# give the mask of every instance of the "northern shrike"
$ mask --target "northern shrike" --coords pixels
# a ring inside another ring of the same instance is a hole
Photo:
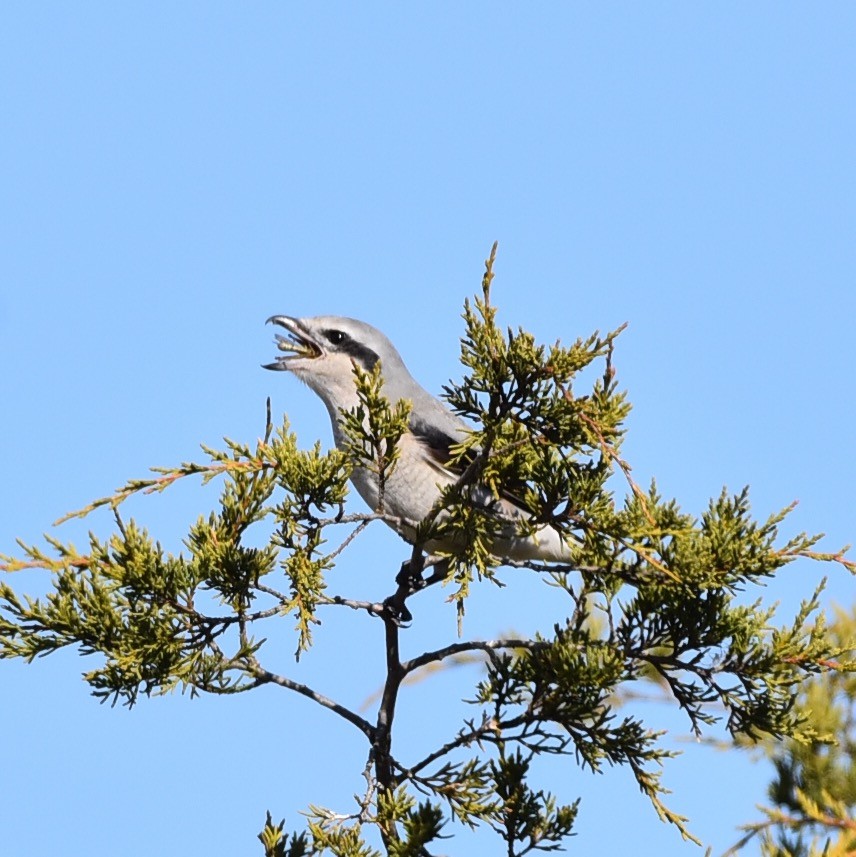
[[[276,335],[278,349],[286,354],[263,368],[291,372],[306,384],[323,400],[331,419],[335,444],[341,448],[346,441],[340,415],[359,404],[353,368],[355,363],[368,372],[380,363],[384,394],[393,406],[401,399],[411,402],[409,429],[399,440],[399,459],[384,484],[383,511],[392,517],[418,523],[432,512],[443,487],[456,484],[461,474],[450,467],[451,448],[466,439],[471,432],[467,425],[413,379],[396,349],[385,335],[367,323],[348,318],[325,316],[302,318],[278,315],[267,320],[287,330],[287,336]],[[571,562],[571,548],[555,529],[544,525],[528,536],[520,535],[519,526],[528,513],[510,497],[495,497],[483,486],[473,497],[490,514],[508,522],[490,548],[499,559]],[[364,468],[356,468],[350,477],[360,495],[375,512],[379,508],[379,488],[377,476]],[[405,525],[398,532],[412,542],[414,538],[414,527]],[[454,550],[454,545],[428,543],[426,550]]]

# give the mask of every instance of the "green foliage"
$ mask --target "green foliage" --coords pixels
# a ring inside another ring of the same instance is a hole
[[[273,823],[270,812],[268,812],[265,827],[258,836],[263,845],[265,852],[265,857],[309,857],[312,852],[308,843],[307,833],[293,834],[290,839],[285,831],[285,823],[284,819],[278,824]]]
[[[490,762],[490,773],[496,795],[498,799],[490,821],[491,825],[500,835],[507,845],[507,853],[516,857],[536,850],[547,851],[561,850],[564,838],[570,835],[577,813],[578,801],[571,805],[557,806],[554,797],[541,791],[532,791],[527,783],[531,760],[538,751],[530,750],[524,755],[519,748],[510,755],[506,754],[504,744],[499,744],[499,758]]]
[[[407,429],[411,406],[410,402],[402,400],[392,406],[383,394],[382,366],[378,363],[369,373],[355,363],[353,369],[358,393],[359,403],[355,409],[342,415],[343,428],[347,438],[345,450],[353,466],[365,468],[377,477],[379,486],[378,512],[384,513],[384,491],[387,479],[397,463],[399,456],[398,442]]]
[[[82,556],[72,546],[49,540],[59,556],[52,559],[39,548],[23,545],[24,560],[5,559],[7,571],[36,565],[55,572],[54,591],[43,602],[19,597],[6,582],[1,583],[0,656],[31,659],[69,645],[78,645],[83,654],[104,654],[104,665],[84,674],[95,695],[134,704],[139,694],[161,693],[179,687],[195,692],[230,693],[246,689],[259,682],[254,670],[256,644],[248,633],[252,625],[287,614],[295,616],[299,651],[311,644],[311,630],[324,589],[323,573],[334,560],[323,552],[323,530],[331,522],[316,515],[344,503],[348,470],[344,456],[335,450],[323,454],[318,446],[303,452],[286,426],[257,444],[256,450],[227,440],[228,451],[207,450],[211,462],[206,466],[185,464],[153,480],[131,483],[111,498],[97,501],[83,513],[110,504],[116,514],[117,532],[104,543],[91,533],[89,553]],[[187,555],[165,553],[146,531],[120,519],[117,506],[134,491],[159,491],[177,479],[197,473],[226,476],[218,510],[194,523],[186,539]],[[268,545],[261,549],[242,544],[247,528],[264,519],[272,519],[275,526]],[[280,564],[290,592],[269,588],[264,581]],[[276,492],[279,502],[269,503]]]
[[[834,641],[840,651],[840,660],[802,683],[793,708],[804,720],[807,728],[803,733],[779,742],[765,740],[762,745],[774,765],[775,775],[767,793],[772,806],[761,807],[764,819],[745,826],[746,834],[727,854],[735,854],[750,842],[757,841],[764,857],[839,857],[856,853],[856,675],[852,672],[856,650],[856,609],[848,613],[836,608],[834,620],[827,629],[822,616],[813,631]]]
[[[541,345],[525,330],[501,330],[491,301],[492,253],[479,297],[465,305],[461,358],[468,374],[445,389],[449,404],[473,424],[473,434],[454,451],[465,471],[416,530],[416,543],[389,561],[390,579],[403,559],[412,571],[385,603],[351,600],[329,591],[326,575],[361,531],[379,519],[400,528],[384,511],[346,515],[347,478],[357,467],[371,470],[383,484],[398,462],[398,441],[406,430],[410,404],[385,400],[380,371],[354,370],[360,404],[341,418],[347,441],[341,450],[301,449],[286,423],[252,447],[227,440],[225,451],[206,448],[207,462],[160,470],[152,479],[136,480],[75,514],[110,507],[117,529],[105,542],[92,534],[87,553],[50,537],[47,549],[23,545],[21,558],[3,557],[4,572],[40,567],[53,574],[53,591],[44,599],[31,599],[0,582],[0,656],[31,659],[69,645],[99,656],[98,666],[83,675],[97,697],[133,705],[140,697],[174,690],[226,694],[271,684],[302,695],[353,725],[367,743],[366,788],[347,813],[312,807],[304,831],[290,836],[269,817],[260,837],[267,855],[426,855],[459,824],[496,831],[507,855],[558,850],[572,832],[579,802],[563,804],[534,785],[532,763],[538,756],[599,771],[605,764],[627,768],[660,817],[691,839],[685,820],[663,804],[662,768],[673,754],[637,714],[619,714],[619,701],[633,683],[653,676],[665,687],[697,735],[719,721],[736,737],[791,740],[788,746],[813,748],[839,727],[830,708],[825,719],[793,701],[827,676],[853,669],[843,656],[853,647],[853,628],[837,637],[818,619],[819,588],[791,621],[776,625],[773,608],[742,596],[798,557],[855,569],[842,553],[818,553],[815,536],[779,534],[789,509],[756,521],[746,491],[721,493],[697,519],[676,502],[637,485],[620,453],[630,402],[618,387],[612,360],[618,331],[563,344]],[[402,662],[398,646],[405,601],[419,589],[441,580],[452,584],[459,613],[479,578],[497,579],[502,563],[541,577],[567,609],[565,619],[535,638],[460,641]],[[320,610],[351,609],[384,626],[387,673],[377,709],[369,719],[266,665],[264,627],[287,617],[294,627],[297,657],[311,645]],[[483,658],[486,669],[459,729],[420,759],[392,744],[397,699],[406,680],[464,657]],[[223,480],[217,508],[191,526],[181,554],[167,552],[143,529],[119,516],[121,503],[138,492],[159,492],[190,476]],[[516,496],[532,516],[519,524],[521,536],[549,524],[573,547],[568,565],[503,561],[490,551],[504,522],[472,502],[474,490]],[[782,796],[801,808],[851,806],[853,783],[838,792],[838,768],[821,769],[803,758],[780,771]],[[445,534],[460,548],[444,557],[422,557],[422,545]],[[423,564],[434,572],[417,583],[413,575]]]

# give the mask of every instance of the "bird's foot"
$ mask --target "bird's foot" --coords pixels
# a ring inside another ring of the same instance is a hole
[[[409,560],[402,563],[399,571],[396,576],[395,581],[400,589],[405,588],[411,594],[422,588],[422,572],[424,565],[424,561],[421,556],[417,561]]]
[[[406,605],[407,598],[425,588],[445,579],[449,565],[448,561],[432,558],[434,567],[432,573],[424,578],[425,557],[421,556],[416,559],[412,559],[403,563],[395,579],[398,588],[395,593],[384,600],[383,605],[383,616],[392,621],[400,627],[407,627],[412,621],[413,617]]]
[[[393,622],[397,627],[403,628],[409,627],[412,622],[413,618],[412,614],[406,605],[405,600],[406,596],[402,597],[397,593],[394,595],[390,596],[383,601],[383,618]]]

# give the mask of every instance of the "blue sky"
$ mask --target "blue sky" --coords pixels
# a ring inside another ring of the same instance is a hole
[[[273,356],[268,315],[350,314],[376,324],[398,344],[413,373],[432,391],[461,372],[457,359],[462,300],[476,290],[491,242],[501,242],[494,293],[503,322],[566,341],[629,321],[614,362],[635,406],[625,452],[640,483],[656,475],[661,490],[697,513],[721,487],[750,485],[759,516],[799,499],[791,529],[827,532],[830,549],[853,539],[856,264],[856,8],[850,4],[434,4],[187,4],[15,4],[6,8],[0,33],[0,278],[4,468],[0,553],[13,551],[15,536],[35,542],[57,517],[155,466],[191,459],[224,435],[251,442],[263,431],[265,397],[290,417],[304,445],[330,437],[325,412],[307,389],[259,368]],[[347,810],[365,760],[361,737],[303,700],[269,689],[235,699],[160,698],[127,711],[97,705],[79,675],[89,664],[70,651],[30,666],[1,662],[4,797],[0,809],[5,854],[251,854],[267,808],[296,827],[308,802]],[[693,830],[719,854],[765,796],[766,766],[681,740],[686,725],[663,708],[651,707],[652,726],[665,725],[686,754],[665,770],[673,807],[691,817]],[[593,777],[569,765],[545,771],[546,783],[565,800],[584,796],[572,853],[702,853],[659,822],[624,770]],[[354,616],[330,616],[298,669],[285,633],[274,665],[356,705],[380,682],[381,630]],[[420,746],[454,724],[479,672],[465,667],[410,689],[400,709],[402,745]],[[478,591],[466,619],[473,635],[548,626],[556,610],[546,594],[511,579],[508,591]],[[384,596],[403,553],[392,534],[372,532],[337,567],[334,585],[358,597]],[[217,494],[194,485],[132,504],[132,512],[170,549]],[[454,612],[431,591],[405,644],[414,653],[454,639]],[[821,569],[794,564],[761,595],[791,609],[819,580]],[[494,855],[495,841],[463,837],[448,843],[452,854]],[[851,604],[854,582],[832,569],[828,599]],[[59,531],[83,546],[88,526],[106,534],[107,518]],[[44,591],[41,577],[21,574],[13,582],[26,592]]]

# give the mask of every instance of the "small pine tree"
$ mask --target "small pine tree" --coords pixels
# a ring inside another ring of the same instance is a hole
[[[627,769],[660,817],[691,839],[686,820],[664,805],[660,770],[672,753],[640,717],[618,710],[622,691],[653,673],[665,686],[697,735],[720,718],[733,735],[815,742],[823,731],[792,704],[805,680],[839,670],[852,643],[829,633],[816,616],[819,594],[809,595],[793,621],[774,627],[774,609],[736,599],[799,557],[856,569],[842,553],[818,553],[814,536],[779,537],[788,509],[758,521],[751,516],[747,491],[715,497],[699,519],[681,510],[677,502],[636,485],[620,450],[630,402],[617,385],[612,356],[619,330],[566,345],[541,345],[525,330],[501,330],[490,299],[494,252],[490,253],[480,296],[465,304],[461,358],[467,374],[444,391],[449,405],[475,428],[456,453],[469,464],[417,530],[417,542],[397,559],[405,564],[388,599],[377,604],[332,594],[324,577],[363,530],[385,514],[346,513],[347,478],[355,466],[373,468],[382,480],[397,464],[397,442],[408,427],[408,403],[386,401],[381,371],[355,373],[361,405],[343,419],[350,441],[343,450],[302,449],[287,424],[274,431],[269,416],[264,438],[252,446],[227,440],[224,450],[204,448],[209,460],[160,471],[82,509],[79,517],[106,505],[115,514],[116,530],[105,542],[92,535],[87,552],[53,538],[46,549],[22,544],[22,557],[3,557],[4,571],[41,567],[53,574],[53,592],[44,600],[29,599],[0,582],[0,656],[29,659],[70,645],[102,657],[99,665],[83,675],[97,697],[134,705],[139,697],[183,688],[195,693],[230,694],[270,684],[301,695],[351,724],[367,748],[366,788],[346,812],[311,807],[306,828],[290,834],[269,816],[259,838],[268,857],[425,855],[450,833],[449,820],[495,831],[508,855],[558,850],[573,830],[578,802],[563,803],[533,782],[533,761],[541,756],[599,771],[606,763]],[[473,585],[497,578],[501,566],[489,547],[500,521],[469,501],[476,483],[498,494],[511,486],[532,516],[524,528],[550,524],[576,545],[574,561],[566,566],[517,561],[514,573],[539,575],[568,607],[564,620],[532,637],[460,639],[404,661],[398,651],[409,598],[440,581],[450,585],[460,619]],[[385,628],[386,675],[375,713],[368,717],[267,666],[261,628],[292,616],[297,656],[312,646],[319,607],[355,610]],[[423,756],[392,745],[396,706],[405,679],[463,657],[483,658],[484,671],[459,729]],[[184,553],[169,553],[147,532],[120,515],[123,501],[140,492],[158,492],[190,477],[224,481],[217,508],[190,527]],[[426,556],[421,545],[449,531],[455,534],[456,553]],[[245,544],[246,529],[261,524],[270,536],[261,548]],[[614,499],[616,482],[626,488],[623,501]]]

